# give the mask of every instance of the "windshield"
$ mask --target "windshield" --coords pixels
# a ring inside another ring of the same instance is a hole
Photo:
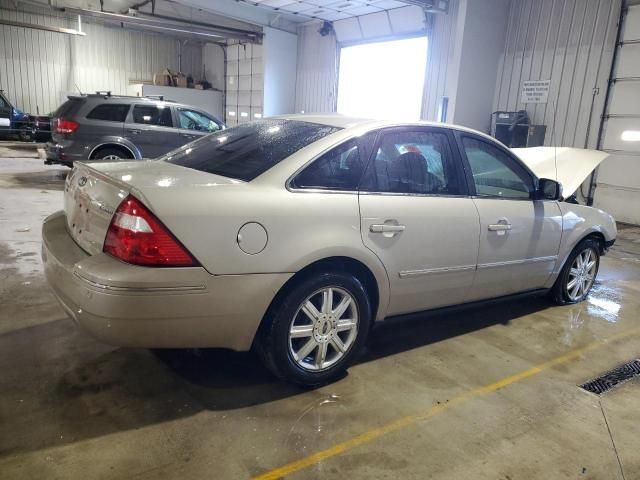
[[[274,119],[252,122],[208,135],[162,156],[159,160],[205,172],[242,180],[250,181],[302,148],[338,130],[340,128],[300,121]]]

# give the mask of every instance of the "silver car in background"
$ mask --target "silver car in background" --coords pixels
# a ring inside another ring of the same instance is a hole
[[[614,218],[599,210],[562,201],[561,185],[555,181],[538,177],[514,153],[488,136],[461,127],[426,123],[401,124],[336,116],[291,116],[243,124],[202,138],[153,161],[77,164],[65,183],[65,209],[47,218],[43,226],[43,254],[46,276],[58,299],[75,321],[97,339],[116,345],[142,347],[222,347],[241,351],[255,347],[270,370],[283,379],[303,385],[317,385],[334,380],[347,368],[365,341],[373,323],[392,316],[518,294],[548,292],[560,304],[579,302],[588,295],[598,271],[600,257],[617,237]]]
[[[161,97],[138,97],[116,96],[108,92],[99,92],[95,94],[72,96],[54,112],[51,124],[52,138],[46,147],[46,164],[58,163],[71,167],[74,161],[155,158],[198,138],[225,128],[224,123],[210,114],[194,107],[165,100]]]

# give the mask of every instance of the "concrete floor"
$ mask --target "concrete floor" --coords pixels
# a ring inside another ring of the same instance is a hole
[[[640,230],[621,229],[619,242],[602,261],[599,281],[587,302],[559,308],[541,298],[516,301],[456,313],[427,315],[385,323],[375,330],[367,352],[340,382],[308,392],[275,382],[252,355],[218,351],[156,353],[101,345],[76,329],[46,288],[39,260],[41,218],[61,207],[64,169],[43,166],[41,159],[0,159],[0,479],[147,478],[191,478],[240,479],[251,477],[305,479],[385,479],[640,479],[640,418],[638,377],[599,398],[575,386],[640,355]]]

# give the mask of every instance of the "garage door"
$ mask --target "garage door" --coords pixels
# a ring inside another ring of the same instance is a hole
[[[597,178],[597,185],[594,196],[594,205],[611,213],[619,221],[634,224],[640,224],[640,4],[628,8],[623,21],[612,85],[605,116],[602,149],[612,154],[600,167]]]

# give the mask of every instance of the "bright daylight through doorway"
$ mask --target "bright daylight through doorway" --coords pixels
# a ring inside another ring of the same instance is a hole
[[[423,89],[427,57],[428,37],[406,39],[357,45],[342,48],[340,55],[338,98],[337,110],[341,114],[372,118],[395,119],[413,121],[420,119]]]

